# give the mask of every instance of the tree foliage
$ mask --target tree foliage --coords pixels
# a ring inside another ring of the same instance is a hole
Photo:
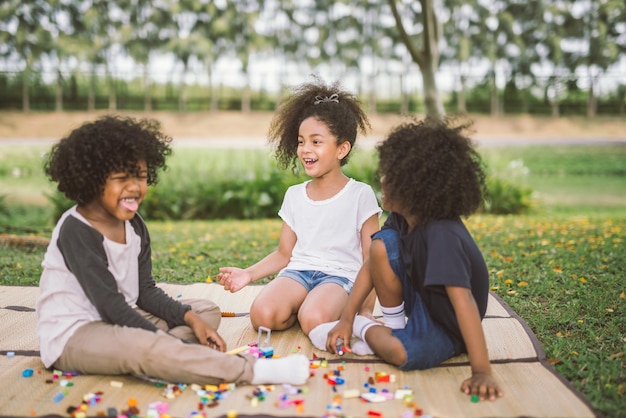
[[[417,0],[337,0],[304,1],[286,0],[134,0],[6,0],[0,3],[0,61],[20,75],[22,82],[22,109],[29,110],[29,93],[35,72],[52,69],[56,76],[56,108],[61,111],[63,91],[78,71],[91,74],[88,109],[94,110],[98,76],[106,79],[110,111],[116,108],[117,61],[122,57],[130,59],[143,73],[145,109],[151,110],[152,71],[156,57],[169,56],[178,63],[170,77],[180,80],[177,89],[179,110],[186,110],[188,81],[201,73],[208,74],[212,88],[212,108],[216,108],[215,67],[222,60],[237,61],[244,80],[242,110],[250,109],[248,91],[253,63],[269,57],[278,58],[281,83],[285,80],[288,69],[308,74],[323,68],[340,78],[350,74],[359,78],[359,94],[366,99],[368,111],[375,112],[380,75],[394,73],[404,80],[412,72],[420,72],[422,80],[422,98],[426,114],[436,116],[444,113],[443,100],[437,84],[441,66],[454,70],[457,111],[465,113],[465,90],[481,84],[489,85],[491,111],[495,114],[505,111],[503,102],[509,103],[510,95],[515,98],[513,105],[527,112],[531,106],[531,95],[537,95],[550,105],[556,117],[573,78],[588,95],[588,116],[595,115],[601,77],[623,60],[626,52],[626,6],[623,0]],[[617,77],[616,90],[626,83]]]

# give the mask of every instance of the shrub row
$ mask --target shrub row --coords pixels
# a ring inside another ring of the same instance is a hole
[[[151,187],[141,207],[141,213],[144,218],[151,220],[234,219],[251,219],[272,218],[276,216],[288,186],[305,181],[306,175],[282,169],[261,150],[228,150],[215,153],[190,150],[177,150],[170,166],[161,176],[158,185]],[[519,214],[530,210],[532,202],[532,191],[505,173],[500,177],[488,176],[489,199],[485,203],[483,212],[497,214]],[[354,153],[344,170],[347,176],[372,185],[376,193],[380,196],[380,186],[376,173],[377,166],[372,153],[364,151]],[[48,196],[55,209],[55,219],[73,204],[57,192]]]

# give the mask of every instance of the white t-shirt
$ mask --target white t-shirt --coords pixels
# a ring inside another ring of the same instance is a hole
[[[363,256],[361,242],[361,230],[365,221],[375,214],[380,215],[382,211],[370,185],[350,179],[344,188],[331,198],[320,201],[310,199],[306,191],[306,187],[310,180],[290,187],[287,191],[281,208],[278,214],[298,237],[289,263],[285,269],[322,271],[327,274],[345,277],[353,282],[363,262]]]

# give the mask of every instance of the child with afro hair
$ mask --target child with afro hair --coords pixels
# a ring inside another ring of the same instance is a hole
[[[369,259],[360,272],[349,301],[339,321],[324,324],[328,337],[323,348],[334,353],[344,344],[346,350],[358,354],[374,354],[403,370],[428,369],[460,353],[468,353],[472,376],[461,383],[463,393],[493,400],[502,395],[502,391],[493,377],[481,322],[486,312],[489,287],[488,269],[480,250],[462,220],[476,211],[482,205],[485,193],[485,175],[480,156],[463,133],[468,125],[455,125],[451,119],[427,119],[402,124],[393,129],[385,141],[377,145],[382,192],[382,207],[390,213],[381,230],[373,235]],[[383,313],[383,323],[357,313],[358,307],[373,287],[376,291]]]
[[[283,102],[272,121],[269,133],[270,141],[276,146],[275,155],[281,166],[295,170],[300,166],[311,179],[288,188],[278,215],[283,220],[278,249],[247,269],[222,267],[218,279],[228,291],[235,292],[254,281],[276,274],[275,278],[265,286],[251,306],[250,319],[255,328],[262,326],[275,330],[285,330],[298,322],[303,332],[313,338],[311,332],[317,325],[338,319],[351,291],[356,276],[369,252],[372,234],[380,229],[378,220],[381,210],[371,186],[347,177],[342,170],[354,146],[358,133],[364,134],[369,127],[369,123],[355,96],[341,88],[338,82],[328,86],[317,76],[313,81],[298,86],[292,95]],[[375,296],[372,292],[363,307],[370,311],[374,308]]]
[[[145,223],[137,212],[149,185],[157,183],[157,171],[166,167],[165,160],[171,152],[171,138],[161,133],[158,121],[106,116],[93,122],[85,123],[54,145],[45,162],[45,173],[58,184],[58,190],[77,203],[59,218],[42,264],[43,270],[40,282],[40,295],[36,305],[41,358],[46,367],[87,374],[121,375],[125,374],[177,383],[213,384],[227,382],[260,384],[277,383],[303,384],[309,376],[309,360],[301,354],[279,359],[257,359],[249,355],[232,355],[225,353],[226,344],[217,331],[221,317],[219,307],[211,301],[198,299],[174,300],[156,285],[152,275],[150,237]]]

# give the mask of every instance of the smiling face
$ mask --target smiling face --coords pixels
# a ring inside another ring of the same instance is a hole
[[[136,213],[147,192],[148,174],[147,166],[145,161],[138,161],[136,172],[131,173],[125,172],[113,172],[108,176],[101,195],[96,201],[104,214],[119,221],[124,221],[132,219]]]
[[[299,129],[297,154],[304,168],[307,175],[317,178],[322,177],[332,171],[341,169],[341,161],[348,153],[350,149],[350,145],[348,141],[338,144],[338,140],[330,131],[326,124],[313,117],[309,117],[302,122]]]

